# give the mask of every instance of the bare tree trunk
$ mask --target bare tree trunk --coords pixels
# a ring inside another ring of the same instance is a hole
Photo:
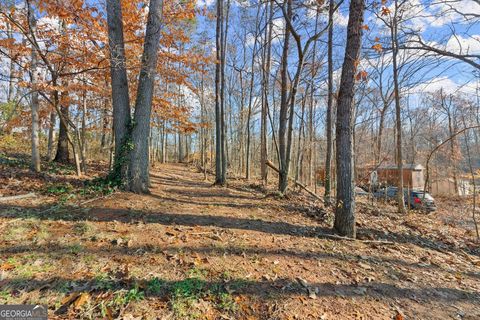
[[[355,214],[355,201],[353,167],[353,139],[352,135],[353,123],[353,104],[355,81],[355,74],[357,70],[357,63],[360,53],[362,33],[363,17],[365,6],[364,0],[350,0],[349,19],[347,33],[347,40],[341,78],[338,100],[336,126],[336,141],[338,146],[336,154],[337,186],[337,193],[335,215],[334,230],[343,236],[356,237]]]
[[[299,121],[300,123],[298,132],[298,136],[297,153],[296,162],[295,181],[299,181],[302,182],[301,175],[302,166],[303,160],[303,155],[302,134],[304,131],[305,105],[307,99],[305,95],[302,102],[301,115]]]
[[[131,121],[130,108],[130,102],[128,86],[128,81],[126,69],[126,63],[123,30],[123,19],[120,1],[116,0],[107,0],[106,2],[110,59],[112,99],[113,111],[113,124],[115,144],[115,152],[113,171],[113,176],[123,184],[127,183],[127,170],[128,162],[127,158],[130,147],[127,141],[131,139],[129,131]]]
[[[86,113],[87,113],[86,109],[87,102],[86,91],[84,91],[83,98],[82,107],[81,136],[79,140],[80,155],[82,171],[85,175],[87,171],[86,154],[87,150],[86,139]]]
[[[310,88],[309,105],[308,133],[309,138],[308,155],[308,176],[307,185],[312,185],[314,168],[314,156],[315,143],[314,138],[315,134],[314,125],[314,99],[315,87],[314,83],[317,72],[318,69],[316,65],[317,41],[315,41],[313,47],[312,61],[311,70],[311,75],[310,82],[308,86]],[[316,10],[315,27],[315,34],[318,30],[318,25],[320,10]]]
[[[163,5],[163,0],[150,0],[142,60],[137,92],[134,116],[134,125],[132,131],[132,136],[133,148],[130,153],[130,174],[129,189],[136,193],[148,193],[149,179],[148,136],[149,138],[152,102],[158,55],[159,42],[161,35],[161,28]]]
[[[376,157],[375,164],[378,165],[380,164],[381,155],[382,147],[382,143],[384,127],[385,119],[385,114],[387,110],[387,109],[386,105],[380,112],[379,126],[378,130],[376,150]]]
[[[184,145],[183,136],[179,129],[177,134],[178,138],[178,157],[177,161],[180,163],[182,163],[183,162],[185,157],[184,152]]]
[[[260,162],[262,184],[267,185],[267,167],[266,162],[268,158],[267,141],[267,117],[269,105],[268,99],[270,71],[272,29],[273,23],[273,3],[269,1],[266,6],[266,11],[270,10],[267,24],[265,30],[265,34],[264,53],[263,55],[264,59],[262,67],[263,71],[262,92],[261,126],[261,151]]]
[[[455,148],[456,140],[457,139],[453,138],[450,141],[450,164],[452,168],[452,172],[454,181],[454,187],[456,195],[458,195],[459,191],[457,172],[455,160]],[[440,97],[442,106],[445,111],[447,115],[448,121],[448,126],[449,134],[451,137],[454,133],[453,121],[451,112],[450,107],[446,105],[446,98],[443,94],[443,89],[441,89],[440,92]]]
[[[301,36],[294,28],[292,22],[292,0],[286,2],[287,7],[285,10],[285,4],[281,7],[286,23],[285,42],[282,57],[281,68],[282,86],[280,111],[279,134],[279,167],[280,171],[279,176],[279,192],[285,193],[288,186],[288,179],[289,167],[291,159],[291,155],[293,128],[293,119],[295,115],[294,109],[296,102],[296,96],[305,58],[311,43],[316,40],[326,29],[308,38],[303,47],[301,41]],[[290,91],[286,92],[287,87],[288,61],[288,52],[290,33],[296,43],[298,58],[298,62],[293,81],[290,85]],[[287,119],[288,121],[288,129],[287,126]]]
[[[404,193],[403,186],[404,185],[403,172],[402,140],[401,108],[400,101],[400,92],[398,78],[398,68],[397,64],[398,46],[398,38],[397,33],[398,23],[397,18],[398,4],[397,0],[395,0],[395,10],[391,27],[392,55],[393,70],[394,90],[394,97],[396,113],[396,134],[397,164],[399,176],[398,177],[398,194],[397,192],[398,210],[399,213],[406,213],[404,198]]]
[[[225,23],[224,24],[223,14],[222,12],[221,37],[221,43],[222,47],[221,54],[221,74],[220,72],[221,80],[221,121],[222,147],[222,179],[224,185],[227,178],[228,156],[228,150],[226,138],[227,134],[227,129],[225,123],[225,71],[226,57],[227,43],[228,27],[230,4],[230,0],[227,0]],[[222,7],[223,10],[223,4]]]
[[[164,119],[162,129],[161,149],[161,163],[166,163],[166,141],[167,137],[166,132],[166,122]]]
[[[250,164],[251,134],[250,122],[252,113],[253,93],[255,74],[254,70],[256,53],[258,40],[260,11],[262,4],[260,1],[257,6],[256,16],[255,23],[255,29],[254,42],[252,54],[251,65],[251,75],[250,79],[249,100],[248,106],[247,125],[247,134],[246,157],[246,180],[250,179],[251,170],[250,169]]]
[[[217,0],[216,40],[216,54],[215,77],[215,103],[216,143],[215,161],[216,167],[216,177],[215,184],[221,185],[225,185],[225,176],[223,172],[224,168],[223,165],[224,161],[223,158],[225,153],[224,150],[224,144],[223,140],[224,136],[222,121],[223,117],[222,106],[223,101],[222,90],[223,54],[223,4],[223,0]]]
[[[31,57],[31,81],[33,89],[31,97],[31,114],[32,119],[31,146],[31,153],[32,157],[31,162],[31,170],[37,172],[41,172],[41,163],[39,147],[39,132],[40,128],[39,115],[39,95],[37,90],[35,87],[38,81],[38,62],[36,50],[32,48]],[[35,34],[36,30],[37,21],[34,15],[34,11],[29,1],[27,1],[28,9],[28,21],[29,25],[30,33]],[[10,88],[9,90],[9,96],[10,94]],[[10,96],[9,99],[10,102]]]
[[[56,112],[52,111],[50,114],[49,128],[48,133],[47,152],[47,157],[48,161],[50,161],[54,159],[52,157],[53,153],[54,133],[55,129],[56,119]]]
[[[15,66],[14,61],[12,57],[10,57],[9,70],[8,85],[7,102],[9,102],[13,100],[14,96],[14,84],[15,70]],[[7,29],[7,38],[13,38],[13,33],[11,25],[7,23],[6,25]],[[32,69],[33,67],[33,55],[34,53],[32,51]],[[36,22],[34,16],[33,18],[34,22],[36,28]],[[34,51],[36,50],[31,50]]]
[[[200,118],[201,126],[200,130],[201,156],[201,164],[204,176],[204,180],[207,180],[207,173],[206,169],[207,161],[207,154],[206,156],[207,150],[207,129],[205,125],[207,122],[206,115],[205,96],[204,79],[204,75],[202,72],[201,76],[200,93],[200,101],[201,113]]]
[[[104,99],[104,105],[102,111],[101,109],[102,119],[102,124],[101,143],[101,149],[103,150],[107,144],[107,136],[109,123],[108,118],[108,111],[107,113],[108,107],[108,102],[109,100],[106,96]]]
[[[288,60],[290,41],[290,29],[286,25],[285,29],[283,49],[281,61],[281,68],[280,72],[281,78],[281,88],[280,111],[278,135],[280,156],[279,157],[279,177],[278,188],[280,192],[285,192],[288,185],[288,168],[286,167],[287,149],[287,132],[288,110]],[[284,19],[291,19],[292,14],[291,5],[291,0],[288,0],[287,12],[288,16]]]
[[[59,127],[59,131],[57,148],[56,155],[53,161],[64,163],[69,163],[69,152],[68,143],[69,145],[68,136],[68,129],[66,121],[60,121]],[[69,116],[68,107],[62,103],[60,106],[60,113],[62,113],[58,116],[66,120]],[[55,91],[54,96],[55,94],[55,99],[54,103],[58,106],[59,102],[58,91]],[[62,92],[62,95],[67,94],[64,92]]]
[[[325,167],[325,184],[324,201],[327,206],[332,204],[331,197],[331,178],[332,168],[331,168],[333,153],[333,138],[332,140],[333,123],[332,119],[333,113],[333,46],[333,34],[334,24],[333,26],[335,0],[330,0],[329,7],[329,14],[328,47],[328,89],[326,123],[326,135],[327,139]]]

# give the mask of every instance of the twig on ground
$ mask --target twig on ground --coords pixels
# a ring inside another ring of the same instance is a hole
[[[352,241],[356,242],[367,243],[372,243],[390,245],[394,245],[397,243],[385,240],[363,240],[347,237],[340,236],[338,235],[321,233],[317,233],[317,236],[320,237],[328,238],[338,240]]]
[[[15,200],[30,198],[38,196],[34,193],[29,193],[27,194],[12,196],[4,197],[0,197],[0,202]]]

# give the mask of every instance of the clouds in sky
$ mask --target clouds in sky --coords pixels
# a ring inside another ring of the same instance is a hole
[[[213,0],[196,0],[196,4],[198,7],[205,6],[209,6],[213,4],[214,4],[215,1]]]
[[[445,94],[449,94],[462,93],[470,96],[476,94],[477,81],[468,81],[461,83],[456,82],[450,77],[444,76],[440,76],[418,86],[415,90],[416,91],[424,93],[433,93],[439,91],[441,88]]]

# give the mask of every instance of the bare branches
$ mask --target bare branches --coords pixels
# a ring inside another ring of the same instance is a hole
[[[441,56],[457,59],[466,63],[467,63],[475,68],[480,70],[480,64],[473,59],[480,59],[480,55],[474,54],[461,54],[448,51],[447,50],[438,48],[425,43],[419,36],[416,40],[410,40],[409,42],[417,45],[406,45],[399,48],[406,50],[421,50],[433,52]]]

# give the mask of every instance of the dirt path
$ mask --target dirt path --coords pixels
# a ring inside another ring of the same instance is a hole
[[[304,214],[309,208],[300,204],[268,197],[238,182],[227,188],[217,188],[202,180],[202,175],[183,165],[163,165],[152,172],[152,194],[140,196],[127,193],[118,193],[108,198],[90,203],[85,208],[63,209],[40,215],[34,203],[20,203],[2,210],[0,224],[2,235],[0,254],[2,268],[0,282],[0,303],[27,302],[48,304],[52,318],[98,318],[99,314],[106,318],[143,319],[195,318],[206,319],[480,319],[480,264],[476,265],[479,256],[456,253],[448,243],[438,248],[435,241],[388,212],[359,210],[359,224],[364,236],[382,237],[397,242],[393,245],[328,240],[316,237],[319,232],[327,232],[331,218],[318,222]],[[86,293],[89,297],[80,303],[75,296],[70,306],[66,299],[76,292]]]

